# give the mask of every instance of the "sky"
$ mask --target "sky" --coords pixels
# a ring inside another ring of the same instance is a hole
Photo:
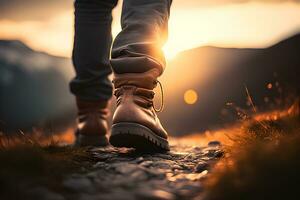
[[[250,47],[261,48],[269,46],[284,38],[296,33],[300,32],[300,0],[291,1],[273,0],[186,0],[173,0],[169,25],[169,39],[164,48],[167,58],[171,59],[180,51],[205,45],[210,45],[226,47]],[[16,39],[21,40],[36,50],[43,51],[54,55],[70,57],[73,43],[73,0],[68,0],[0,0],[0,39]],[[119,21],[122,1],[120,1],[118,7],[114,10],[113,33],[114,37],[121,30]]]

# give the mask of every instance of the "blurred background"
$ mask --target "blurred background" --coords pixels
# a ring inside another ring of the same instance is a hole
[[[277,0],[173,0],[169,28],[169,40],[163,48],[168,61],[167,67],[161,79],[165,94],[165,110],[159,115],[172,136],[212,130],[229,124],[245,117],[253,112],[262,112],[287,107],[299,96],[300,46],[300,1],[296,0],[285,1]],[[76,111],[73,98],[69,92],[68,83],[74,74],[70,58],[73,44],[73,0],[25,0],[0,0],[0,131],[5,133],[21,130],[30,130],[37,127],[52,131],[72,126],[74,122]],[[113,36],[117,35],[120,30],[121,0],[118,5],[114,11]],[[157,90],[157,106],[160,100],[159,90]]]

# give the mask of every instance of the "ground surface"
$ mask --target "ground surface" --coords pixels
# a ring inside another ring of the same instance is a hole
[[[29,192],[32,197],[40,199],[51,199],[55,200],[68,199],[92,200],[101,199],[109,199],[113,200],[132,199],[191,199],[201,194],[202,189],[201,183],[210,172],[209,168],[223,155],[220,144],[216,141],[210,143],[204,147],[179,144],[181,141],[173,140],[171,147],[171,151],[166,153],[141,153],[131,149],[107,147],[109,148],[96,148],[88,150],[91,154],[95,163],[88,169],[84,167],[78,172],[66,175],[61,182],[62,187],[58,191],[54,191],[44,186],[39,186],[34,188]]]
[[[289,111],[261,115],[247,120],[227,129],[186,136],[182,138],[171,138],[171,151],[166,153],[145,153],[138,152],[133,149],[107,147],[103,148],[74,148],[69,145],[59,145],[65,141],[71,144],[68,137],[46,138],[47,144],[40,138],[23,134],[18,137],[9,137],[4,135],[0,141],[0,200],[26,199],[35,200],[105,200],[150,199],[175,200],[179,199],[208,200],[231,200],[298,199],[300,156],[300,120],[298,110],[295,114]],[[73,134],[66,134],[66,136],[73,136]]]

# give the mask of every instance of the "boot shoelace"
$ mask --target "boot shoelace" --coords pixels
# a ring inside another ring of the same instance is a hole
[[[156,84],[158,83],[160,88],[161,94],[161,99],[160,103],[161,101],[159,109],[156,108],[153,102],[152,105],[152,106],[156,113],[157,112],[161,112],[164,108],[164,93],[163,89],[162,84],[159,80],[156,80],[155,83]]]
[[[162,111],[164,108],[164,93],[162,85],[163,84],[159,81],[158,80],[154,81],[154,83],[156,86],[158,82],[160,88],[161,94],[161,98],[160,105],[159,109],[156,108],[153,101],[151,102],[150,107],[151,105],[156,113],[157,111],[157,113]],[[121,91],[122,90],[115,90],[114,94],[115,96],[119,96],[119,95]],[[153,95],[154,97],[154,92]]]

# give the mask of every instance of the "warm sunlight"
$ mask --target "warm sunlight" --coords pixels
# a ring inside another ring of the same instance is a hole
[[[300,0],[47,0],[0,0],[0,200],[15,199],[104,199],[108,200],[123,199],[161,199],[250,200],[266,198],[274,200],[291,200],[299,198],[300,160],[300,78]]]
[[[9,20],[0,20],[0,39],[16,39],[20,40],[24,42],[32,48],[39,51],[43,51],[54,55],[70,57],[72,49],[73,43],[73,25],[72,27],[73,15],[71,11],[67,11],[45,21],[20,21],[20,22]]]
[[[198,96],[196,91],[191,89],[187,90],[184,94],[184,100],[186,103],[191,105],[196,103],[198,99]]]
[[[171,45],[170,47],[168,42],[163,48],[163,51],[167,60],[171,60],[178,54],[180,50],[178,49],[171,48]]]
[[[227,47],[266,47],[299,30],[300,22],[300,5],[292,2],[279,4],[272,3],[266,4],[259,2],[250,3],[221,5],[216,7],[198,7],[186,9],[182,8],[180,3],[174,2],[169,23],[169,38],[163,49],[167,59],[171,59],[175,57],[178,52],[189,49],[205,45],[213,45]],[[67,10],[43,20],[30,20],[15,21],[0,18],[0,37],[3,39],[18,39],[23,41],[35,49],[61,56],[66,56],[70,57],[73,41],[73,17],[72,10]],[[120,11],[121,5],[114,11],[113,36],[115,37],[120,30]]]

